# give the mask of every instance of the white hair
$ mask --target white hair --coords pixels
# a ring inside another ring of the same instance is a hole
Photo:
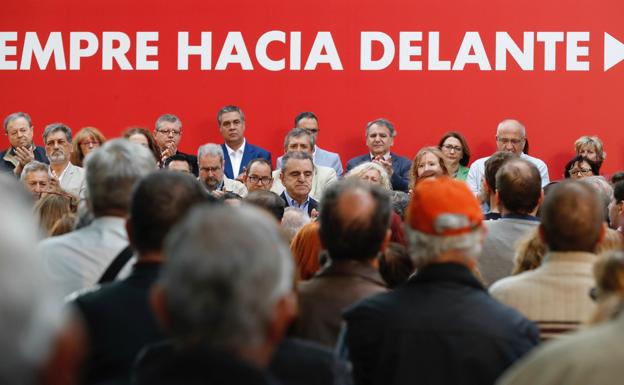
[[[203,145],[198,148],[198,154],[197,158],[199,162],[202,157],[207,156],[216,156],[220,158],[221,162],[223,162],[224,158],[224,154],[222,149],[220,145],[212,143],[208,143]]]
[[[26,203],[26,193],[16,180],[2,173],[0,177],[0,191],[3,201],[3,208],[0,212],[0,294],[0,308],[2,312],[0,319],[0,348],[4,353],[0,363],[0,384],[23,385],[34,384],[39,371],[48,359],[55,340],[56,335],[64,320],[62,308],[63,303],[62,298],[47,279],[33,247],[38,242],[38,230],[31,210]]]
[[[380,178],[381,186],[388,191],[392,190],[390,178],[384,167],[374,162],[365,162],[355,167],[349,171],[346,175],[347,178],[353,177],[359,179],[367,172],[370,170],[375,170],[380,174]]]
[[[497,137],[500,133],[500,131],[504,126],[509,125],[514,125],[520,128],[522,138],[526,138],[526,130],[524,124],[519,121],[515,119],[505,119],[498,124],[497,129],[497,133],[496,131]]]
[[[34,161],[31,161],[25,165],[20,176],[20,180],[25,180],[28,175],[32,172],[38,171],[42,171],[48,173],[49,171],[49,167],[47,164],[40,162],[36,160],[32,160]]]
[[[184,221],[174,228],[166,240],[165,251],[168,260],[163,268],[160,284],[165,293],[168,314],[173,336],[182,341],[199,339],[213,347],[230,350],[262,342],[266,336],[266,328],[273,315],[274,308],[278,301],[293,290],[294,267],[290,251],[281,237],[276,223],[270,216],[256,208],[248,206],[234,207],[205,205],[195,207]]]
[[[454,251],[467,258],[476,260],[480,256],[482,249],[482,241],[483,235],[481,227],[468,233],[457,235],[448,236],[432,235],[414,230],[407,226],[406,232],[408,237],[410,255],[415,267],[420,268],[434,261],[443,254],[449,251]]]
[[[311,221],[311,220],[307,213],[303,210],[299,208],[295,207],[285,207],[284,214],[281,223],[282,228],[286,234],[288,240],[292,240],[298,231],[305,225]]]

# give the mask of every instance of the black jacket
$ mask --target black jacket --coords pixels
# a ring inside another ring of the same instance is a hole
[[[34,152],[34,160],[47,164],[50,164],[46,154],[45,147],[35,146]],[[4,151],[0,152],[0,160],[1,164],[0,169],[2,171],[13,171],[15,167],[11,162],[4,160],[4,157],[7,152],[13,150],[11,146],[10,148]]]
[[[519,313],[493,299],[467,268],[458,264],[447,263],[443,264],[433,264],[423,268],[404,285],[397,288],[393,291],[368,298],[348,309],[344,314],[348,326],[346,339],[354,369],[355,384],[378,384],[388,385],[411,384],[441,384],[458,385],[467,384],[482,385],[493,384],[506,368],[521,357],[539,342],[538,328]]]
[[[313,209],[319,210],[318,206],[318,202],[311,197],[309,197],[309,201],[307,211],[308,215],[311,216],[312,212]],[[282,192],[280,196],[285,203],[285,206],[289,208],[290,204],[288,201],[284,192]]]

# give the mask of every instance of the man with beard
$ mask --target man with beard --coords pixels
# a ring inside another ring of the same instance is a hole
[[[83,168],[71,164],[70,157],[72,150],[72,133],[70,128],[62,123],[54,123],[47,126],[44,131],[43,136],[47,156],[50,161],[50,173],[52,178],[57,180],[62,190],[84,199],[86,186],[85,179],[85,172]]]
[[[223,151],[219,145],[213,143],[209,143],[200,147],[198,151],[199,180],[206,189],[210,193],[217,198],[221,198],[225,192],[232,192],[242,197],[247,195],[247,188],[240,182],[231,179],[224,175],[224,155]]]
[[[14,172],[17,176],[21,175],[24,166],[33,160],[36,160],[43,163],[49,163],[44,148],[34,145],[33,140],[33,128],[32,121],[29,115],[23,112],[16,112],[7,116],[4,120],[4,129],[10,143],[10,148],[0,153],[0,169]]]

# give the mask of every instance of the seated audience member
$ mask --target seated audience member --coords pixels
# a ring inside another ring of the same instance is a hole
[[[620,381],[624,374],[622,363],[624,359],[624,335],[622,331],[624,324],[624,312],[622,312],[623,278],[622,262],[624,255],[620,252],[609,256],[606,261],[597,264],[595,273],[599,289],[598,299],[599,303],[598,308],[605,306],[601,315],[605,319],[596,319],[600,324],[557,340],[543,344],[507,372],[498,380],[497,385],[540,385],[575,384],[611,385]],[[609,305],[603,301],[610,301]]]
[[[608,216],[611,229],[615,229],[621,233],[624,233],[624,180],[614,184],[613,189],[613,198],[609,206],[609,214]]]
[[[131,193],[136,181],[156,168],[156,162],[151,153],[146,148],[123,139],[116,139],[107,142],[98,150],[89,155],[86,164],[86,181],[88,193],[88,204],[95,218],[89,225],[67,234],[47,239],[40,242],[37,247],[49,277],[60,289],[63,294],[67,295],[77,290],[91,287],[102,280],[104,274],[116,258],[130,253],[125,225]],[[113,278],[118,275],[111,271]]]
[[[320,217],[320,236],[322,244],[329,254],[330,263],[308,281],[301,282],[299,289],[299,316],[295,325],[295,335],[301,338],[315,341],[332,348],[336,344],[342,320],[342,313],[345,308],[368,296],[386,291],[386,285],[376,267],[376,258],[379,252],[383,252],[389,240],[389,223],[392,209],[387,194],[380,188],[371,184],[357,181],[345,180],[330,186],[323,199]]]
[[[270,191],[272,187],[274,179],[273,180],[271,164],[265,158],[255,158],[249,162],[245,168],[245,172],[242,178],[242,180],[246,187],[249,193],[258,190]]]
[[[258,146],[253,145],[247,142],[244,136],[246,125],[245,113],[237,106],[230,105],[221,108],[217,114],[217,121],[220,133],[225,141],[221,146],[225,161],[224,171],[224,175],[230,179],[239,179],[239,176],[245,171],[244,168],[250,160],[257,158],[263,158],[267,160],[269,164],[272,164],[270,152]]]
[[[76,166],[80,167],[84,167],[83,163],[86,156],[92,151],[98,148],[106,142],[106,139],[102,133],[95,127],[85,127],[76,133],[73,140],[72,146],[71,163]]]
[[[56,221],[50,230],[49,234],[51,238],[52,237],[62,235],[70,232],[74,230],[76,226],[78,220],[78,216],[73,213],[66,213],[60,218]]]
[[[179,171],[192,174],[192,167],[191,163],[189,159],[186,155],[182,154],[176,154],[166,159],[164,164],[164,168],[175,171]]]
[[[132,193],[129,214],[126,225],[130,242],[137,253],[137,261],[128,277],[113,283],[106,284],[78,296],[73,302],[85,321],[89,342],[88,353],[83,372],[84,384],[129,384],[132,366],[138,353],[145,345],[165,339],[149,307],[149,289],[158,277],[160,268],[164,260],[163,250],[163,242],[170,229],[183,218],[193,205],[206,201],[206,194],[198,182],[193,176],[175,172],[155,171],[139,181]]]
[[[72,148],[72,132],[69,127],[61,123],[54,123],[47,126],[44,130],[43,137],[46,153],[50,163],[50,173],[52,178],[58,181],[58,184],[63,191],[83,199],[85,198],[86,183],[85,180],[85,170],[81,167],[71,164],[70,159]]]
[[[366,162],[375,162],[383,166],[389,176],[391,181],[392,189],[407,192],[410,178],[410,170],[411,164],[410,160],[391,152],[390,150],[394,142],[394,138],[397,134],[393,124],[386,119],[380,118],[368,123],[365,130],[366,142],[369,152],[366,154],[353,158],[347,162],[346,169],[347,172],[359,164]]]
[[[320,225],[316,220],[303,226],[294,236],[290,244],[291,252],[294,258],[295,264],[297,270],[298,280],[307,280],[313,277],[321,268],[321,257],[322,249],[319,232]]]
[[[165,244],[165,263],[151,295],[151,303],[158,320],[171,339],[171,343],[154,345],[143,354],[136,367],[135,380],[136,385],[221,384],[273,384],[266,370],[296,311],[296,301],[293,291],[293,264],[288,248],[281,239],[276,225],[267,215],[252,207],[216,207],[198,206],[168,235]]]
[[[595,253],[600,254],[605,253],[616,250],[624,250],[624,238],[622,234],[616,230],[607,228],[604,236],[601,241],[597,245]]]
[[[578,155],[573,158],[565,165],[564,170],[564,178],[581,179],[590,176],[599,175],[599,170],[600,166],[599,163],[593,161],[580,155]]]
[[[379,255],[379,272],[389,288],[394,288],[406,282],[415,270],[412,260],[405,246],[402,244],[394,242],[390,242],[388,246],[384,252]]]
[[[39,200],[44,192],[48,191],[50,188],[49,165],[35,160],[33,160],[25,165],[20,178],[26,188],[32,193],[35,200]]]
[[[446,162],[445,162],[449,175],[460,180],[466,180],[469,169],[468,165],[470,160],[471,153],[466,140],[462,134],[458,132],[452,131],[445,134],[439,141],[438,148],[443,152]]]
[[[496,193],[497,205],[501,212],[501,219],[492,221],[484,221],[487,232],[481,256],[478,261],[478,266],[486,285],[490,285],[496,281],[511,274],[513,267],[514,256],[516,252],[516,243],[525,235],[539,225],[539,220],[535,215],[539,205],[543,199],[539,170],[530,162],[518,157],[514,157],[503,164],[496,174]]]
[[[182,122],[176,115],[166,113],[160,116],[156,121],[153,137],[158,147],[158,151],[153,151],[156,155],[156,153],[160,154],[160,158],[157,159],[159,165],[164,163],[166,159],[174,155],[179,154],[186,156],[192,166],[192,173],[198,177],[198,161],[195,155],[184,153],[178,150],[182,135]]]
[[[497,125],[496,140],[497,151],[503,151],[512,153],[534,164],[538,169],[541,177],[542,187],[546,186],[550,181],[547,165],[542,160],[528,155],[528,143],[525,126],[517,120],[513,119],[505,119]],[[488,157],[484,157],[476,160],[472,163],[466,181],[476,196],[480,196],[484,173],[484,165]]]
[[[614,173],[611,178],[611,184],[614,185],[619,182],[622,181],[624,181],[624,171],[620,171],[615,173]]]
[[[298,208],[292,207],[287,207],[284,212],[284,214],[281,223],[281,228],[285,234],[287,243],[290,244],[292,240],[298,231],[305,225],[310,222],[310,218],[307,213],[302,210]]]
[[[602,176],[595,175],[597,176],[589,176],[580,180],[580,182],[586,184],[592,188],[601,201],[603,211],[604,215],[605,221],[609,218],[609,206],[613,199],[614,193],[612,185]]]
[[[316,165],[333,168],[335,170],[337,177],[342,176],[343,172],[342,163],[339,154],[322,149],[317,145],[318,141],[318,135],[320,131],[318,124],[318,117],[312,112],[302,112],[295,117],[294,126],[296,128],[302,128],[309,132],[312,136],[315,144],[313,154],[313,160]],[[281,169],[281,157],[278,157],[276,164],[276,168]]]
[[[221,201],[225,204],[230,206],[237,207],[241,205],[242,201],[243,198],[237,194],[227,191],[218,199]]]
[[[35,205],[34,210],[39,222],[39,225],[41,229],[46,236],[52,236],[52,231],[57,222],[62,219],[65,215],[72,214],[76,214],[78,206],[78,198],[69,194],[61,193],[47,193],[45,197],[41,198]]]
[[[250,193],[244,198],[244,202],[263,209],[270,213],[279,223],[281,223],[284,213],[286,205],[283,199],[278,195],[270,191],[260,190],[255,190]]]
[[[424,147],[418,151],[412,163],[410,171],[410,189],[412,189],[416,182],[426,177],[435,177],[445,175],[449,175],[446,165],[446,161],[443,152],[436,147]]]
[[[284,187],[284,191],[279,196],[284,200],[286,207],[296,207],[306,211],[311,218],[318,216],[318,207],[319,203],[313,198],[310,195],[313,177],[315,167],[311,155],[306,152],[297,151],[295,152],[289,152],[284,155],[282,159],[282,168],[279,177],[281,183]]]
[[[575,143],[575,150],[576,154],[597,163],[599,170],[606,157],[606,152],[604,152],[602,140],[596,136],[581,136]]]
[[[378,185],[387,190],[392,192],[392,187],[387,173],[383,166],[374,162],[366,162],[358,165],[351,169],[345,176],[347,178],[352,178]]]
[[[491,384],[504,370],[538,343],[538,331],[534,324],[515,311],[493,299],[472,273],[483,241],[482,213],[478,202],[465,183],[448,177],[423,180],[415,186],[408,214],[408,235],[412,260],[418,271],[406,283],[388,292],[365,299],[344,312],[347,325],[346,337],[356,384],[412,384],[419,379],[429,384]]]
[[[498,206],[496,191],[496,174],[502,165],[508,160],[516,156],[512,153],[502,151],[498,151],[489,157],[485,162],[483,183],[480,197],[481,202],[487,204],[490,210],[484,215],[484,219],[489,220],[495,220],[501,218],[500,208]]]
[[[542,263],[544,255],[546,252],[546,246],[541,238],[538,227],[530,231],[516,243],[516,253],[514,259],[514,266],[511,274],[516,275],[526,271],[534,270],[539,267]]]
[[[409,194],[401,191],[392,191],[390,195],[393,208],[394,212],[400,217],[401,221],[405,221],[405,213],[409,204],[409,198],[410,200]]]
[[[21,175],[23,167],[28,163],[34,160],[48,164],[49,161],[46,155],[45,148],[36,146],[33,141],[33,126],[32,121],[29,115],[23,112],[16,112],[7,116],[4,120],[3,124],[5,133],[8,138],[10,146],[7,150],[0,152],[0,161],[3,170],[11,171],[17,176]]]
[[[159,166],[163,164],[162,159],[161,151],[158,144],[156,140],[148,130],[144,128],[140,127],[134,127],[128,129],[124,132],[123,137],[134,143],[141,145],[149,149],[153,155]]]
[[[596,308],[587,294],[593,285],[592,267],[597,258],[594,252],[606,229],[600,200],[591,188],[580,182],[567,181],[558,184],[546,197],[542,209],[540,234],[548,249],[541,266],[534,270],[500,280],[490,287],[491,296],[517,309],[530,319],[536,321],[540,326],[542,339],[552,338],[560,333],[576,329]]]
[[[219,198],[226,192],[232,192],[244,198],[247,194],[247,189],[241,182],[231,179],[224,175],[224,155],[220,145],[211,143],[200,146],[198,150],[199,180],[207,191],[215,197]]]
[[[293,128],[286,136],[284,142],[284,153],[287,154],[293,152],[303,152],[308,154],[312,157],[314,146],[314,138],[307,130],[299,128]],[[321,166],[314,164],[314,170],[311,185],[311,189],[309,195],[318,202],[321,200],[323,193],[327,187],[337,180],[336,171],[329,167]],[[280,170],[273,171],[274,182],[270,190],[280,195],[285,190],[284,186],[279,178]]]
[[[611,251],[599,256],[598,261],[594,264],[593,271],[596,283],[596,287],[591,292],[592,299],[596,301],[597,307],[589,322],[591,324],[598,324],[618,317],[624,308],[624,253],[621,251]]]
[[[37,240],[37,226],[32,215],[32,203],[27,193],[11,175],[0,175],[0,194],[2,198],[2,217],[17,220],[0,220],[0,293],[0,308],[2,312],[0,319],[0,348],[4,353],[0,362],[0,383],[8,385],[31,385],[46,384],[69,385],[77,383],[78,371],[84,348],[83,330],[70,312],[64,311],[61,297],[47,279],[33,247]]]

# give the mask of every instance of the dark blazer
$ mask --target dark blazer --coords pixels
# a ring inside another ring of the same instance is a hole
[[[198,176],[199,167],[198,166],[198,160],[196,155],[184,153],[179,151],[177,151],[175,155],[180,155],[186,157],[191,166],[191,172],[196,176]]]
[[[412,163],[409,159],[406,158],[391,152],[390,154],[392,162],[393,174],[391,177],[391,183],[393,190],[407,192],[408,190],[410,176],[409,174]],[[346,168],[346,172],[362,163],[369,162],[371,161],[370,153],[350,159],[347,163]]]
[[[224,154],[224,172],[227,177],[231,179],[234,179],[240,174],[250,161],[256,158],[265,158],[271,165],[271,153],[263,148],[256,146],[246,142],[242,160],[238,172],[236,172],[236,175],[232,175],[231,167],[232,168],[230,157],[227,150],[225,144],[221,144],[222,149]]]
[[[319,209],[318,202],[311,197],[309,202],[307,211],[309,216],[311,216],[312,212],[315,208],[318,212]],[[285,203],[286,207],[290,207],[290,205],[288,201],[284,192],[282,192],[280,196],[283,200]]]
[[[34,159],[45,164],[50,164],[46,154],[45,147],[35,146],[34,152]],[[13,171],[15,167],[12,163],[7,161],[3,159],[7,151],[11,151],[11,148],[7,149],[7,150],[0,152],[0,162],[2,162],[2,167],[0,167],[1,171]]]
[[[492,298],[469,270],[465,266],[451,263],[442,263],[425,266],[405,284],[389,292],[371,297],[348,309],[344,314],[347,325],[346,340],[353,365],[355,383],[392,385],[420,383],[427,384],[491,385],[513,363],[539,343],[539,333],[537,327],[518,312]]]

